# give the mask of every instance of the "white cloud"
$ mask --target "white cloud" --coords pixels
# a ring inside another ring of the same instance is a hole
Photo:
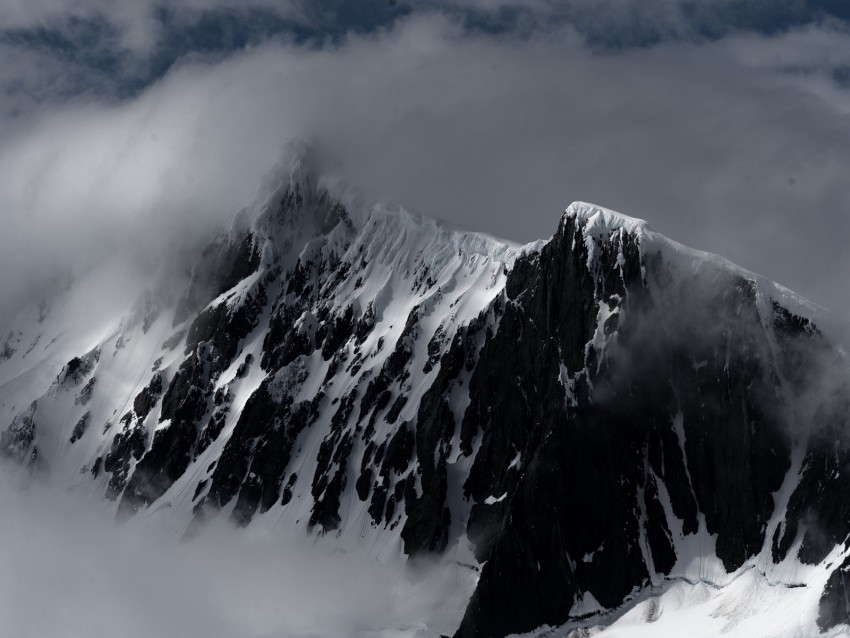
[[[3,471],[0,488],[0,638],[88,638],[172,636],[191,637],[226,636],[235,638],[269,636],[338,638],[415,636],[418,628],[430,627],[429,635],[451,632],[457,627],[475,580],[468,568],[448,563],[443,565],[383,563],[371,559],[367,553],[334,551],[334,539],[288,539],[284,544],[274,536],[218,527],[183,545],[165,526],[146,526],[140,521],[117,527],[100,504],[92,504],[80,494],[55,493],[36,483],[19,492],[9,474]]]
[[[48,253],[60,262],[100,252],[105,245],[149,255],[158,242],[210,228],[248,200],[287,138],[313,139],[328,170],[362,186],[369,194],[512,239],[529,240],[552,233],[560,211],[573,199],[590,200],[648,220],[655,228],[684,243],[717,252],[847,314],[850,308],[847,210],[850,196],[844,185],[850,158],[850,130],[846,125],[847,94],[807,75],[785,73],[788,65],[841,61],[843,53],[829,53],[850,36],[824,25],[769,38],[741,35],[711,43],[670,43],[628,51],[593,52],[568,28],[522,38],[465,33],[450,17],[431,14],[411,17],[389,30],[319,48],[274,41],[215,60],[186,60],[136,98],[115,104],[83,99],[64,105],[50,100],[33,112],[0,122],[0,200],[3,270],[31,271]]]

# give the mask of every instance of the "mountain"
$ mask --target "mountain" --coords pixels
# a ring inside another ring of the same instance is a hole
[[[477,581],[455,635],[459,638],[493,637],[560,627],[549,635],[582,635],[613,623],[661,624],[703,587],[707,595],[744,588],[748,603],[710,612],[741,631],[763,605],[795,610],[782,621],[792,636],[850,623],[844,577],[850,566],[850,452],[847,425],[850,403],[847,356],[820,326],[825,312],[791,292],[718,257],[686,248],[652,231],[646,223],[581,201],[566,209],[551,240],[519,246],[384,205],[365,204],[347,188],[318,178],[304,153],[286,161],[259,201],[243,211],[196,257],[187,280],[162,277],[148,281],[133,305],[115,310],[80,300],[97,297],[97,282],[73,281],[54,297],[21,310],[0,351],[0,453],[54,484],[101,496],[121,521],[158,517],[190,540],[215,519],[285,534],[336,536],[341,544],[362,546],[384,561],[429,556],[466,565]]]

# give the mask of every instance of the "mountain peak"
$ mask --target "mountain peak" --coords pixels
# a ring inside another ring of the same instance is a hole
[[[791,293],[714,255],[686,248],[651,230],[647,223],[590,203],[575,202],[566,209],[554,239],[519,246],[389,205],[368,202],[347,186],[323,179],[307,144],[288,145],[255,204],[239,213],[230,228],[198,255],[184,295],[148,294],[132,319],[87,311],[85,325],[74,325],[61,303],[42,321],[23,321],[0,349],[0,453],[61,485],[100,495],[117,514],[195,535],[205,522],[217,518],[285,535],[331,536],[339,548],[364,548],[384,561],[431,553],[471,568],[468,611],[444,631],[468,638],[528,632],[544,624],[606,624],[605,610],[629,610],[652,590],[708,578],[721,589],[757,567],[772,583],[805,568],[807,590],[792,582],[794,594],[827,592],[824,609],[844,602],[844,588],[823,589],[848,554],[837,555],[850,525],[837,508],[819,508],[818,535],[807,532],[811,508],[838,501],[850,488],[850,451],[837,454],[830,438],[788,436],[789,428],[831,433],[847,412],[839,401],[848,386],[819,376],[818,359],[833,355],[829,341],[807,320],[811,313]],[[805,468],[824,468],[829,485]],[[794,552],[806,550],[806,568]]]
[[[562,223],[568,218],[576,220],[576,225],[584,229],[584,234],[597,236],[604,235],[608,236],[613,231],[622,229],[632,234],[639,236],[652,229],[648,223],[642,219],[634,218],[595,204],[581,201],[575,201],[567,207],[562,217]]]

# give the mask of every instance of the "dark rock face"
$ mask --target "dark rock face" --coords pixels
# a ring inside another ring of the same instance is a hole
[[[103,460],[103,470],[112,474],[107,490],[107,497],[115,501],[124,492],[119,509],[123,515],[126,511],[127,494],[125,487],[138,490],[135,474],[128,485],[133,464],[141,459],[147,448],[148,436],[145,420],[158,401],[162,391],[162,375],[156,371],[149,384],[134,398],[133,409],[122,417],[120,423],[122,429],[114,438],[109,452]],[[85,431],[91,414],[87,412],[76,425],[70,441],[72,443],[81,438]]]
[[[457,384],[465,363],[471,354],[472,337],[479,329],[479,325],[475,323],[457,334],[449,349],[440,361],[440,369],[432,386],[425,394],[420,404],[416,426],[415,447],[418,465],[417,470],[422,486],[422,494],[418,498],[412,488],[413,482],[408,483],[409,488],[405,497],[405,509],[407,517],[402,533],[405,549],[411,555],[424,552],[442,552],[447,545],[451,514],[447,504],[448,478],[446,464],[449,443],[454,435],[457,425],[455,416],[448,403],[448,395]],[[432,356],[429,351],[429,362]]]
[[[162,398],[160,422],[171,421],[168,426],[155,431],[150,449],[145,453],[147,437],[144,421],[162,389],[161,375],[156,373],[150,384],[135,399],[133,412],[123,417],[134,424],[133,431],[140,433],[135,437],[143,441],[133,451],[133,456],[138,462],[131,479],[126,485],[119,507],[119,515],[125,516],[135,513],[140,507],[148,505],[161,496],[181,476],[188,466],[197,436],[197,423],[207,411],[210,362],[207,348],[197,348],[194,355],[184,361]],[[105,461],[104,470],[109,471]],[[134,410],[141,409],[141,414]]]
[[[82,438],[88,427],[91,416],[91,412],[86,412],[76,423],[69,441],[72,444]]]
[[[803,536],[798,556],[803,563],[816,564],[823,560],[835,546],[846,542],[850,523],[850,506],[846,496],[850,487],[850,448],[848,439],[847,416],[850,412],[850,403],[847,399],[850,388],[845,387],[841,393],[841,398],[832,403],[817,410],[814,416],[814,428],[804,461],[800,482],[791,498],[784,524],[778,528],[773,538],[772,548],[775,561],[783,559],[798,537]]]
[[[173,334],[156,348],[159,357],[140,383],[146,384],[117,423],[110,415],[97,456],[84,467],[94,476],[109,475],[107,492],[123,517],[175,496],[193,508],[190,535],[223,509],[239,527],[272,509],[315,534],[343,534],[352,505],[369,514],[356,524],[401,541],[408,556],[444,553],[466,534],[483,568],[457,637],[499,637],[569,621],[589,596],[606,608],[616,608],[635,592],[674,573],[678,538],[700,532],[716,536],[716,553],[726,570],[735,571],[768,545],[778,562],[801,540],[799,559],[817,564],[850,533],[850,447],[847,434],[850,388],[843,377],[824,384],[837,356],[815,325],[765,296],[748,277],[712,262],[684,275],[670,256],[625,227],[596,232],[575,214],[565,215],[551,241],[489,271],[463,269],[478,258],[453,245],[436,250],[464,258],[447,266],[435,267],[398,239],[410,255],[380,265],[369,249],[379,238],[361,239],[343,205],[306,182],[283,188],[261,216],[264,227],[233,231],[216,239],[202,255],[172,318]],[[69,443],[102,434],[87,427],[108,384],[95,384],[99,350],[67,362],[54,387],[70,393],[79,409]],[[0,435],[0,453],[25,463],[36,459],[35,402]],[[846,562],[833,572],[820,607],[822,627],[850,619],[844,606]],[[487,273],[493,293],[458,320],[465,298],[439,305],[466,276]],[[140,330],[148,332],[166,306],[152,296],[139,307]],[[778,489],[800,471],[782,523],[773,527]],[[383,289],[380,281],[393,270],[410,270]]]
[[[85,406],[91,399],[97,381],[97,377],[92,376],[80,391],[80,392],[75,399],[75,404],[81,405]]]
[[[37,458],[37,447],[35,443],[36,431],[35,415],[37,410],[37,403],[33,402],[25,411],[17,415],[7,429],[0,433],[0,456],[13,460],[20,464],[33,465]]]
[[[685,534],[697,531],[697,512],[703,513],[708,533],[717,534],[717,554],[730,572],[761,549],[775,493],[790,467],[790,440],[781,400],[777,400],[780,370],[772,365],[752,286],[745,280],[727,275],[717,281],[714,275],[668,292],[679,306],[672,322],[650,297],[644,276],[662,283],[667,273],[659,257],[642,262],[635,243],[614,241],[602,247],[599,272],[608,274],[594,279],[585,267],[586,252],[565,248],[576,234],[569,219],[538,260],[518,263],[507,284],[509,302],[495,337],[486,344],[471,384],[472,402],[464,420],[474,417],[484,436],[466,486],[475,503],[467,527],[486,566],[457,636],[498,636],[566,622],[570,605],[588,591],[603,607],[616,608],[635,587],[645,586],[651,573],[668,574],[676,559],[659,494],[658,481],[662,481]],[[601,328],[608,341],[594,340],[598,309],[604,304],[610,315]],[[566,401],[559,368],[578,372]],[[504,505],[482,505],[485,496],[505,493]],[[516,349],[519,340],[533,342],[537,347]],[[522,461],[512,473],[510,463],[519,454]],[[641,538],[645,538],[648,552],[641,551]],[[478,405],[488,406],[484,419]],[[589,564],[578,559],[593,554]],[[619,253],[621,267],[613,267]]]
[[[20,333],[16,334],[14,331],[10,331],[3,344],[2,348],[0,348],[0,362],[4,361],[12,357],[18,350],[15,346],[20,343]]]
[[[127,413],[121,420],[122,431],[114,436],[109,453],[105,456],[102,469],[112,475],[109,481],[106,496],[112,500],[118,499],[125,487],[132,468],[132,462],[141,459],[147,445],[147,435],[143,425],[134,420],[132,413]]]
[[[57,379],[56,383],[62,387],[69,388],[80,384],[92,372],[100,358],[100,350],[96,349],[80,357],[74,357],[64,366]]]
[[[216,440],[223,430],[227,417],[230,412],[230,406],[232,397],[228,388],[225,386],[216,391],[213,402],[214,406],[212,413],[206,425],[202,430],[195,449],[195,458],[204,453],[205,450]]]
[[[320,526],[321,531],[325,533],[338,528],[341,521],[340,512],[340,496],[347,483],[347,462],[353,446],[352,432],[343,429],[353,410],[356,398],[356,392],[351,392],[343,398],[332,418],[330,432],[323,440],[317,456],[317,468],[314,475],[311,488],[314,504],[309,521],[309,527]]]
[[[154,434],[150,449],[139,461],[123,495],[119,509],[119,515],[128,515],[160,498],[183,474],[197,453],[206,449],[221,431],[227,411],[226,406],[216,405],[206,427],[201,431],[199,424],[210,409],[214,383],[236,358],[240,342],[256,327],[259,315],[266,304],[267,278],[259,281],[234,303],[228,298],[201,311],[191,323],[186,338],[185,353],[189,356],[181,365],[162,397],[161,422],[170,421],[168,426],[157,430]],[[197,274],[186,298],[188,304],[202,296],[203,289],[219,296],[256,271],[259,261],[250,235],[236,245],[224,242],[224,254],[208,258],[213,262],[204,276]],[[137,423],[142,424],[162,392],[162,375],[156,371],[149,385],[134,401],[134,410]]]
[[[828,581],[821,599],[818,620],[818,625],[825,630],[840,624],[847,624],[849,612],[848,605],[850,598],[850,558],[848,558],[836,569],[832,573]]]
[[[145,420],[155,405],[162,393],[163,385],[162,375],[158,372],[155,372],[149,384],[134,398],[133,409],[138,420]]]
[[[277,502],[280,495],[285,473],[297,435],[308,425],[311,406],[302,404],[293,405],[290,397],[275,398],[274,379],[269,379],[262,384],[249,399],[221,456],[212,475],[211,486],[206,496],[196,506],[196,513],[202,516],[205,508],[221,508],[238,495],[236,504],[230,518],[239,525],[247,524],[256,511],[264,512]]]

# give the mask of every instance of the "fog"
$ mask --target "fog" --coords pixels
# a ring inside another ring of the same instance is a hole
[[[849,336],[845,324],[827,322],[825,327],[794,316],[806,311],[785,300],[772,308],[769,289],[760,291],[766,298],[759,300],[756,289],[727,264],[673,259],[671,266],[649,258],[645,274],[649,283],[649,295],[632,295],[624,305],[621,329],[602,354],[610,373],[593,384],[593,401],[612,410],[635,409],[631,401],[640,406],[637,412],[651,414],[669,404],[671,388],[677,405],[718,424],[739,417],[737,399],[745,402],[744,415],[751,409],[750,417],[785,436],[790,448],[799,444],[805,449],[810,438],[820,436],[837,446],[846,446],[850,440],[850,430],[845,422],[850,394],[850,361],[845,350]],[[634,383],[643,384],[635,394]]]
[[[456,628],[473,585],[468,568],[455,566],[381,564],[364,554],[334,552],[333,538],[283,543],[273,536],[219,526],[188,543],[179,543],[179,535],[166,528],[135,523],[119,526],[101,504],[74,493],[58,493],[42,484],[30,483],[24,490],[19,476],[11,477],[4,466],[0,487],[0,573],[0,637],[105,637],[148,638],[152,636],[301,637],[411,636],[449,634]]]

